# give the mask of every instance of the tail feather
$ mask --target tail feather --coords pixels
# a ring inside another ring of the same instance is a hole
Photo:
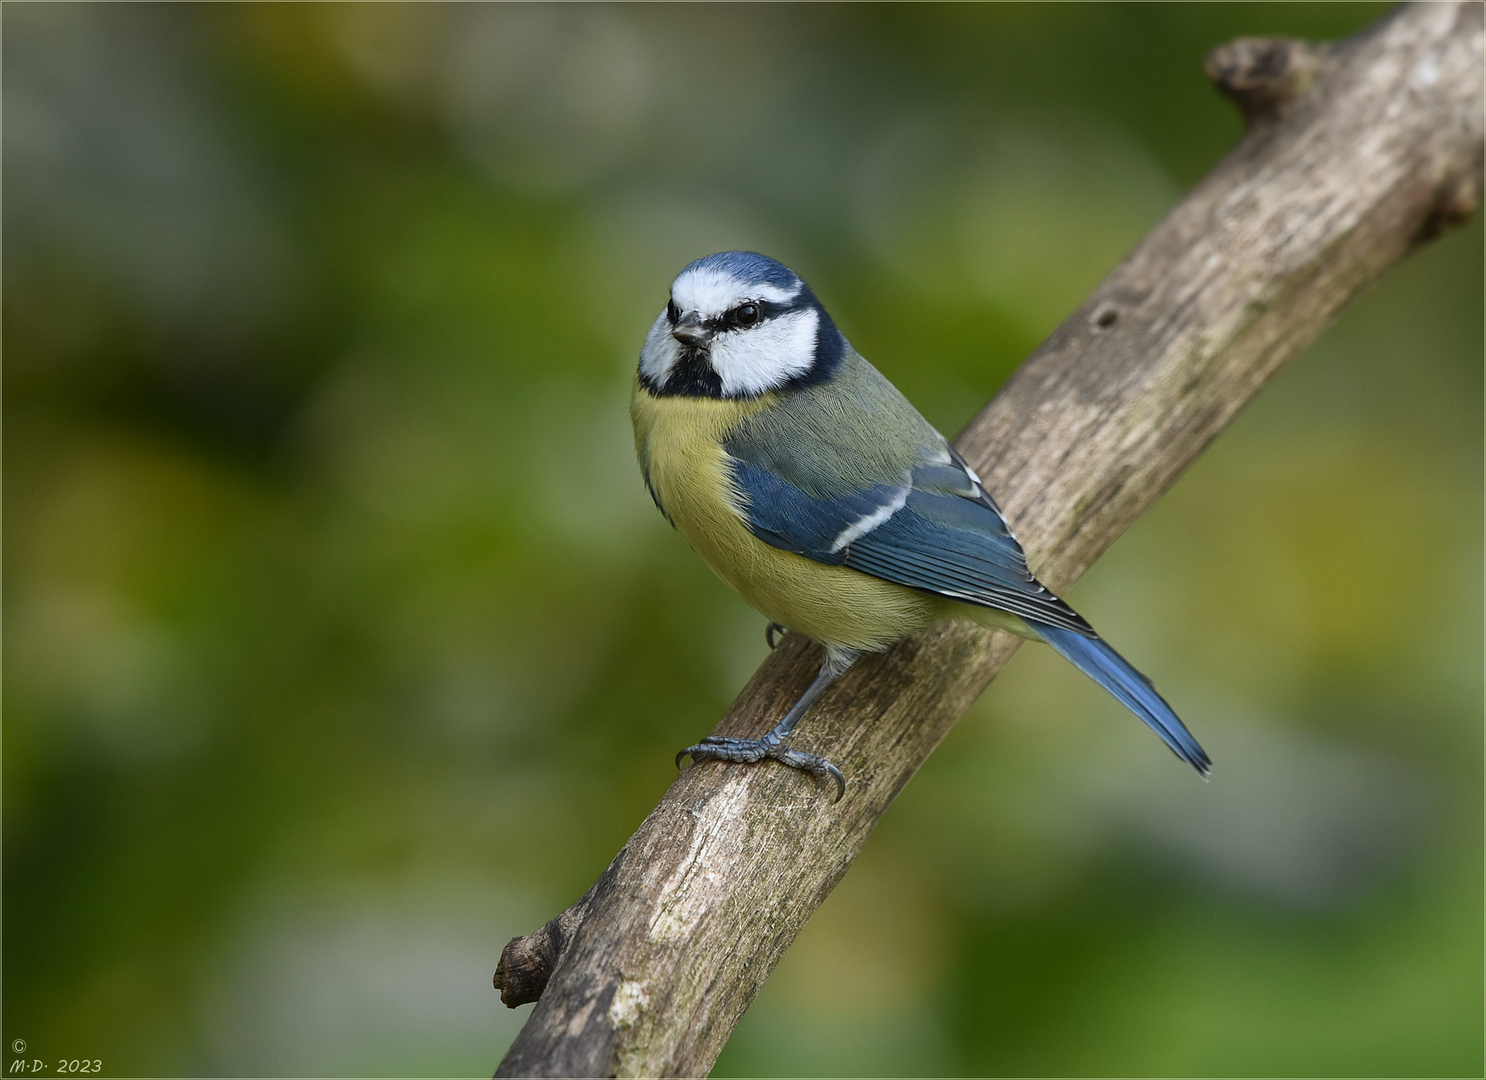
[[[1100,638],[1039,622],[1031,624],[1041,638],[1143,720],[1179,758],[1186,762],[1206,779],[1212,766],[1209,757],[1167,703],[1155,690],[1151,682]]]

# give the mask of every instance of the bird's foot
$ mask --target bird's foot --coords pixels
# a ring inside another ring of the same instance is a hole
[[[777,646],[776,636],[782,636],[788,632],[788,628],[777,622],[770,622],[766,627],[765,634],[768,647],[772,650]]]
[[[680,751],[675,758],[679,770],[683,759],[689,755],[695,763],[715,761],[743,764],[754,764],[767,758],[776,760],[789,767],[807,772],[816,777],[830,777],[837,791],[833,802],[838,802],[844,793],[845,785],[844,776],[836,766],[821,756],[788,748],[767,739],[747,739],[717,736],[709,736],[697,744]]]

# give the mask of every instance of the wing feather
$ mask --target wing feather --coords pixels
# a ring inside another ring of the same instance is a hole
[[[733,481],[742,498],[744,518],[753,534],[770,545],[830,565],[844,565],[882,579],[963,602],[1004,611],[1083,634],[1093,634],[1086,621],[1033,577],[1023,552],[992,500],[965,464],[950,450],[949,461],[927,457],[902,476],[835,498],[814,496],[759,461],[750,460],[747,446],[730,446]]]

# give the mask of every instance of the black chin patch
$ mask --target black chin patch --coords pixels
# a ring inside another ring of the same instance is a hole
[[[679,358],[667,375],[664,384],[658,387],[647,383],[647,388],[658,396],[682,396],[722,398],[723,394],[720,376],[711,366],[704,350],[683,347]]]

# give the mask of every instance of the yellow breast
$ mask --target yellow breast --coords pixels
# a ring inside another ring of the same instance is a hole
[[[731,482],[723,439],[739,422],[770,405],[771,396],[745,401],[651,395],[637,380],[632,400],[637,452],[648,482],[665,514],[712,569],[750,604],[772,620],[823,643],[876,651],[944,615],[946,601],[842,567],[825,565],[766,544],[751,533],[742,516],[742,497]]]

